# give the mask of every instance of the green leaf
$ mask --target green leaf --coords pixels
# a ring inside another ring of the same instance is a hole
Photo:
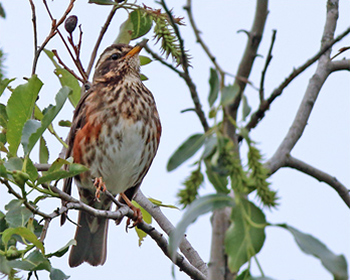
[[[153,203],[153,204],[157,206],[162,207],[168,208],[175,209],[179,210],[179,208],[174,205],[168,204],[166,204],[162,203],[162,201],[152,198],[148,198],[149,201]]]
[[[31,117],[38,94],[43,84],[37,77],[36,75],[33,75],[26,84],[20,85],[15,88],[11,96],[8,101],[7,108],[7,114],[9,119],[8,124],[7,136],[7,140],[9,144],[9,151],[14,155],[16,155],[22,136],[22,132],[25,122]]]
[[[215,137],[210,136],[206,138],[204,145],[204,150],[202,156],[203,159],[205,159],[212,155],[215,150],[217,146],[217,138]]]
[[[26,155],[29,155],[31,151],[36,143],[40,138],[44,132],[46,130],[62,108],[68,96],[71,92],[71,89],[68,87],[62,87],[57,94],[55,99],[56,101],[56,106],[51,106],[45,113],[40,123],[34,120],[28,120],[24,126],[23,130],[22,141],[23,148]]]
[[[305,253],[313,256],[319,259],[324,267],[333,275],[335,280],[348,280],[348,269],[346,260],[344,256],[335,254],[326,247],[326,245],[314,237],[308,234],[306,234],[286,224],[282,224],[277,226],[279,226],[288,230],[293,236],[300,249]]]
[[[59,170],[51,172],[49,170],[44,176],[40,177],[37,181],[37,184],[40,184],[48,182],[62,179],[75,176],[81,173],[89,170],[88,168],[80,164],[74,163],[69,166],[69,171],[63,170]]]
[[[206,172],[208,179],[214,187],[217,192],[220,193],[229,193],[229,191],[227,187],[228,185],[228,181],[227,176],[222,175],[217,172],[216,171],[213,167],[210,161],[211,160],[205,160],[206,170]]]
[[[14,199],[16,200],[14,200],[10,201],[4,208],[8,211],[5,218],[7,223],[9,224],[9,227],[13,228],[24,227],[27,223],[30,218],[33,217],[33,213],[29,210],[26,207],[22,206],[23,201]]]
[[[151,224],[152,222],[152,216],[143,208],[135,201],[132,201],[132,203],[133,205],[141,210],[143,221],[148,224]],[[136,232],[139,238],[139,241],[138,245],[141,246],[142,244],[142,243],[147,236],[147,234],[143,231],[135,227]]]
[[[242,97],[242,107],[243,105],[242,112],[243,115],[242,118],[244,122],[246,118],[250,113],[251,111],[251,108],[248,103],[247,97],[244,94]]]
[[[72,125],[71,121],[67,120],[62,120],[60,121],[59,121],[58,125],[62,127],[71,127],[71,123]]]
[[[21,158],[13,157],[6,162],[4,162],[4,166],[10,171],[18,170],[22,170],[23,164],[23,160]]]
[[[11,82],[15,80],[15,78],[10,79],[7,78],[0,80],[0,98],[1,96],[2,95],[4,91]]]
[[[9,262],[5,256],[1,255],[0,256],[0,271],[2,274],[9,275],[12,273],[12,269],[10,265],[9,266]],[[10,279],[12,278],[7,278]]]
[[[65,280],[71,277],[66,275],[65,274],[65,273],[60,270],[55,268],[51,268],[50,275],[49,274],[50,280]]]
[[[22,270],[31,271],[44,270],[51,271],[51,265],[49,261],[45,258],[41,252],[37,251],[34,251],[28,255],[29,256],[20,261],[18,260],[10,261],[9,263],[12,267],[17,268]]]
[[[44,49],[44,51],[54,65],[56,69],[55,68],[55,73],[59,80],[62,87],[68,87],[73,91],[69,95],[68,97],[73,107],[76,107],[80,99],[81,95],[81,88],[78,81],[77,80],[72,74],[65,69],[60,66],[55,60],[54,57],[54,53],[48,50]]]
[[[266,221],[264,213],[250,201],[241,198],[239,205],[238,203],[232,210],[232,223],[226,232],[225,237],[225,250],[228,256],[228,264],[231,272],[238,272],[241,266],[260,251],[265,241],[265,231]]]
[[[69,249],[70,246],[76,245],[76,240],[72,239],[71,239],[67,244],[58,250],[53,253],[52,253],[45,255],[46,258],[50,258],[54,256],[59,258],[61,257],[65,254],[66,254]]]
[[[116,44],[120,43],[129,44],[132,36],[133,30],[133,25],[130,19],[130,15],[127,20],[122,23],[119,30],[119,33],[115,41],[113,42]]]
[[[219,77],[216,70],[214,68],[210,68],[210,74],[209,81],[210,89],[208,98],[209,106],[212,107],[218,96],[220,86],[219,83]]]
[[[232,85],[230,85],[223,87],[221,94],[221,105],[224,106],[228,105],[233,102],[233,101],[239,92],[240,91],[240,87],[236,84]]]
[[[141,81],[147,81],[148,80],[148,76],[147,78],[144,74],[140,74],[140,77]]]
[[[140,55],[139,57],[140,61],[140,65],[143,66],[148,64],[152,62],[152,58],[151,60],[150,58],[146,56],[142,56]]]
[[[0,126],[6,129],[7,127],[8,117],[6,111],[6,106],[4,104],[0,104]]]
[[[49,158],[49,150],[48,150],[46,142],[44,138],[42,137],[40,137],[39,154],[39,162],[43,164],[47,163]]]
[[[207,137],[203,134],[194,134],[187,139],[174,153],[170,158],[167,165],[167,170],[170,171],[174,170],[184,162],[194,155],[202,146],[203,145],[206,138]]]
[[[29,179],[33,182],[37,179],[39,175],[37,170],[30,158],[26,158],[26,163],[25,170],[28,175],[29,175]]]
[[[137,39],[138,38],[148,33],[152,26],[153,22],[152,18],[151,17],[148,13],[144,12],[143,9],[137,9],[130,13],[129,16],[130,20],[133,25],[133,31],[131,35],[131,40]]]
[[[233,207],[234,203],[233,198],[223,194],[213,194],[201,197],[200,197],[188,206],[186,211],[174,230],[171,233],[169,237],[169,249],[171,253],[172,257],[174,257],[177,249],[179,246],[184,236],[184,234],[188,226],[196,220],[199,216],[207,213],[216,209],[227,207]]]
[[[14,234],[18,235],[20,236],[34,245],[44,253],[44,247],[41,241],[39,241],[36,235],[26,227],[19,227],[15,228],[9,228],[2,232],[2,240],[4,244],[7,244],[8,242]]]
[[[5,18],[6,18],[6,14],[4,9],[3,8],[1,2],[0,4],[0,17]]]
[[[118,5],[118,3],[110,0],[89,0],[88,3],[89,3],[92,4],[90,3],[101,5]]]

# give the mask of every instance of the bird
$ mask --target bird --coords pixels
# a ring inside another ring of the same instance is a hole
[[[73,157],[74,162],[87,166],[89,170],[74,177],[81,201],[99,210],[107,210],[111,208],[112,201],[103,190],[104,188],[115,196],[120,194],[119,199],[123,203],[133,199],[150,167],[158,149],[162,128],[154,97],[151,92],[143,83],[140,77],[140,66],[139,53],[148,41],[144,40],[133,47],[126,44],[113,44],[104,50],[96,64],[94,76],[90,87],[81,98],[75,109],[69,134],[67,140],[68,147],[65,158]],[[93,216],[83,211],[79,211],[78,224],[75,235],[76,245],[72,246],[69,257],[69,267],[75,267],[85,262],[93,266],[103,265],[106,261],[107,251],[107,241],[108,219]],[[64,181],[63,191],[70,194],[72,186],[72,177]],[[61,219],[62,226],[67,216],[63,215]]]

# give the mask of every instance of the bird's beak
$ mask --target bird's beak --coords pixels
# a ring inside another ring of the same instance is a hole
[[[144,39],[125,55],[127,57],[132,57],[140,52],[147,43],[149,41],[148,39]]]

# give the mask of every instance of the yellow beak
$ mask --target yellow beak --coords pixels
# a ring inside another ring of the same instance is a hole
[[[144,39],[125,55],[127,57],[131,57],[139,53],[147,43],[148,41],[148,39]]]

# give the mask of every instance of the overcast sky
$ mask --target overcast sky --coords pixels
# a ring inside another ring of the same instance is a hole
[[[267,220],[272,223],[287,223],[306,233],[310,233],[321,240],[336,254],[344,254],[350,261],[350,241],[349,210],[331,187],[296,171],[284,169],[279,171],[270,178],[272,188],[277,190],[280,198],[280,205],[277,210],[267,211]],[[170,155],[189,135],[203,131],[194,113],[179,113],[184,109],[192,107],[189,91],[177,75],[155,62],[142,68],[142,72],[150,78],[145,84],[154,94],[163,125],[163,133],[157,156],[142,186],[145,195],[161,200],[165,203],[175,204],[177,191],[185,177],[189,175],[195,157],[171,173],[167,173],[165,167]],[[304,134],[291,154],[329,173],[346,185],[350,185],[350,112],[349,107],[350,79],[348,71],[334,73],[323,87]],[[269,15],[259,53],[265,57],[268,50],[273,29],[277,29],[277,37],[271,64],[266,77],[266,93],[269,94],[293,70],[318,51],[325,21],[326,1],[315,0],[303,1],[288,1],[272,0],[269,5]],[[60,259],[52,258],[52,265],[62,270],[73,279],[107,279],[171,279],[171,263],[149,237],[139,249],[135,231],[125,233],[124,226],[116,227],[111,221],[108,236],[107,261],[103,267],[92,267],[86,264],[73,269],[68,267],[67,255]],[[198,1],[194,2],[194,16],[205,40],[223,68],[230,73],[235,73],[246,42],[245,34],[236,32],[241,29],[250,29],[255,8],[255,1]],[[8,18],[0,20],[0,46],[6,54],[6,74],[8,78],[18,77],[13,86],[23,83],[22,77],[30,77],[33,54],[33,43],[30,6],[27,0],[1,1]],[[282,229],[268,228],[266,242],[258,258],[266,275],[276,279],[319,279],[329,280],[333,277],[323,268],[318,260],[304,254],[299,250],[290,234]],[[252,132],[252,139],[256,141],[267,159],[271,157],[288,130],[306,88],[308,81],[315,70],[314,64],[302,76],[297,78],[274,103],[259,127]],[[105,6],[88,5],[87,1],[78,1],[72,13],[78,15],[84,33],[82,59],[86,66],[92,49],[110,7]],[[181,27],[186,46],[193,58],[191,74],[197,86],[204,109],[208,111],[207,99],[210,62],[194,39],[193,32],[187,27]],[[191,226],[187,234],[189,240],[205,261],[209,259],[211,229],[209,220],[210,214],[202,217]],[[38,103],[41,108],[54,101],[54,97],[59,89],[59,83],[52,74],[53,66],[43,53],[38,66],[38,74],[44,85]],[[48,253],[57,250],[74,236],[75,226],[69,223],[61,228],[57,219],[51,223],[45,243]],[[126,13],[119,10],[103,41],[99,53],[115,40],[120,25],[125,19]],[[39,41],[43,41],[51,27],[41,1],[36,1]],[[336,35],[349,26],[350,10],[350,1],[342,0],[340,4],[340,15]],[[255,85],[259,84],[264,58],[257,58],[250,79]],[[184,21],[188,22],[183,6],[186,1],[168,1],[168,7],[174,6],[175,15],[185,17]],[[50,161],[55,160],[60,150],[60,144],[54,139],[47,135],[51,148]],[[64,60],[69,61],[59,40],[55,39],[48,45],[48,49],[57,49]],[[59,17],[65,6],[58,0],[48,2],[55,16]],[[165,213],[174,224],[181,218],[182,211],[164,209]],[[257,91],[248,86],[246,93],[251,106],[257,106]],[[72,119],[72,108],[68,101],[58,119]],[[1,211],[10,198],[5,189],[0,187]],[[40,206],[48,211],[59,205],[59,201],[52,200]],[[341,47],[350,45],[350,36],[333,47],[333,53]],[[202,194],[214,193],[208,182],[201,190]],[[59,135],[66,135],[69,129],[56,126]],[[176,269],[176,279],[189,279]],[[144,1],[149,6],[158,7],[153,1]],[[0,100],[5,104],[8,92]],[[76,218],[75,212],[70,211],[71,218]],[[349,52],[339,56],[349,58]],[[254,272],[257,277],[259,272],[254,265]],[[40,274],[44,280],[47,276],[45,272]]]

